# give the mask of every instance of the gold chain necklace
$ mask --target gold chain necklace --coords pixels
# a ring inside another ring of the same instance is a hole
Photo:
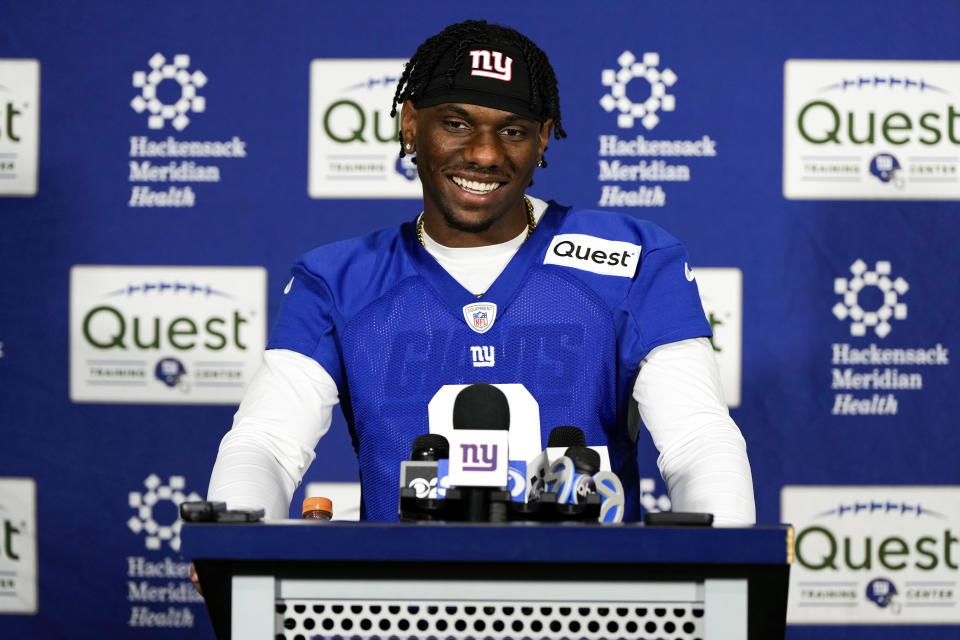
[[[527,211],[527,233],[524,240],[530,237],[536,228],[537,224],[534,215],[533,207],[532,203],[528,197],[524,194],[523,198]],[[422,214],[417,225],[417,238],[420,244],[426,249],[423,237],[423,231],[424,223]],[[478,297],[483,294],[479,294]]]

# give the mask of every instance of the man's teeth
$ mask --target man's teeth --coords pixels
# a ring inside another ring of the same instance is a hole
[[[482,194],[492,192],[502,185],[498,182],[483,182],[467,180],[457,177],[452,177],[453,182],[466,191],[473,193]]]

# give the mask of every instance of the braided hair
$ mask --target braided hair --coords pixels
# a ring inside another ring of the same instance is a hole
[[[392,103],[390,115],[394,117],[398,112],[398,107],[408,100],[416,100],[424,91],[437,72],[436,66],[450,49],[454,49],[453,64],[444,73],[448,86],[453,86],[456,74],[471,47],[490,38],[506,41],[521,51],[529,69],[530,79],[530,91],[529,102],[531,110],[553,120],[554,137],[558,140],[568,136],[562,126],[557,82],[555,73],[546,54],[528,38],[511,28],[475,20],[470,20],[451,25],[422,43],[405,66]],[[405,157],[403,134],[401,130],[398,137],[401,146],[399,157]],[[547,163],[544,157],[541,166],[546,167]]]

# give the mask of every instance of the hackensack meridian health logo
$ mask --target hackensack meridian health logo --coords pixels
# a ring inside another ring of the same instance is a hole
[[[162,484],[160,479],[156,474],[152,474],[144,480],[145,492],[129,492],[129,506],[137,512],[128,520],[127,525],[133,533],[145,535],[145,545],[148,550],[159,550],[165,542],[174,551],[180,551],[180,533],[182,522],[179,517],[179,505],[186,501],[197,501],[203,499],[196,493],[185,494],[185,480],[183,476],[170,476],[166,485]],[[166,502],[165,515],[158,515],[158,507],[162,508]],[[157,521],[158,516],[162,522]]]
[[[624,51],[617,60],[620,66],[620,70],[606,69],[602,71],[602,84],[610,90],[600,101],[601,106],[608,112],[619,111],[617,121],[620,128],[633,128],[635,119],[639,119],[647,130],[651,130],[659,123],[658,110],[672,112],[675,107],[675,97],[667,93],[667,89],[677,82],[677,75],[669,68],[659,71],[659,54],[655,52],[644,53],[642,61],[638,61],[632,52]],[[634,102],[627,92],[627,86],[635,79],[644,80],[649,86],[649,94],[644,101]]]
[[[911,287],[903,277],[894,275],[891,262],[882,260],[876,261],[872,270],[863,259],[857,259],[849,267],[850,277],[834,278],[834,294],[840,297],[831,310],[835,319],[849,324],[849,335],[856,339],[851,342],[836,342],[831,344],[830,363],[831,367],[830,386],[833,397],[831,414],[837,416],[878,415],[897,415],[902,412],[904,396],[924,390],[924,382],[930,368],[949,365],[949,349],[940,343],[923,345],[906,348],[898,344],[879,346],[874,342],[865,345],[864,340],[887,339],[893,334],[894,322],[907,320],[907,305],[903,300]]]
[[[190,57],[186,54],[176,54],[170,63],[161,53],[157,52],[149,60],[150,71],[139,70],[133,73],[133,86],[140,89],[140,94],[133,98],[130,106],[138,113],[148,112],[148,127],[152,129],[163,129],[168,120],[177,131],[183,130],[191,121],[187,114],[204,112],[206,108],[205,98],[196,91],[207,84],[207,78],[200,69],[190,70]],[[158,87],[167,80],[175,82],[179,87],[179,95],[172,94],[168,97],[161,97],[158,93]]]
[[[642,134],[631,138],[621,138],[622,130],[640,127],[645,131],[651,131],[661,123],[661,114],[675,112],[677,101],[672,91],[679,78],[672,68],[662,68],[659,52],[645,52],[639,60],[630,50],[624,50],[617,59],[619,67],[601,70],[601,83],[604,93],[598,103],[605,112],[616,115],[617,132],[599,135],[599,181],[602,185],[599,205],[613,207],[663,207],[666,203],[666,193],[660,183],[691,181],[691,167],[687,164],[672,164],[661,158],[717,156],[716,141],[706,135],[694,140],[673,139],[665,140],[647,140]]]
[[[190,55],[179,53],[169,59],[159,52],[149,58],[146,70],[140,68],[132,73],[132,86],[140,91],[129,102],[133,111],[145,118],[130,118],[137,122],[137,134],[129,136],[128,167],[129,199],[126,206],[133,208],[187,208],[196,206],[199,195],[217,188],[209,185],[221,182],[221,175],[239,160],[247,157],[247,143],[238,135],[229,135],[217,130],[220,126],[215,118],[206,120],[206,130],[215,132],[216,139],[192,140],[175,137],[189,126],[194,116],[207,111],[207,98],[200,92],[208,86],[208,75],[193,66]],[[231,108],[224,100],[213,100],[224,108]],[[143,135],[142,127],[149,129],[152,135]],[[137,67],[142,67],[142,60],[138,60]]]
[[[129,492],[128,503],[134,514],[127,522],[127,526],[134,535],[143,537],[148,554],[126,556],[127,600],[130,604],[130,612],[126,622],[127,627],[174,628],[192,628],[198,616],[202,616],[202,598],[190,582],[190,562],[179,556],[181,523],[179,516],[179,506],[182,502],[200,500],[200,496],[194,492],[186,493],[185,477],[171,474],[165,485],[157,474],[150,474],[143,482],[144,491]]]
[[[870,327],[879,338],[885,338],[891,331],[890,319],[902,320],[907,317],[907,305],[899,300],[909,289],[908,283],[901,277],[891,280],[891,264],[887,261],[877,261],[873,270],[869,270],[863,260],[858,259],[850,267],[853,278],[836,278],[834,284],[835,293],[842,296],[842,302],[837,302],[833,309],[834,315],[841,321],[850,320],[850,332],[852,336],[864,336]],[[870,310],[865,310],[862,305],[861,295],[867,293],[872,287],[879,293],[877,306]]]

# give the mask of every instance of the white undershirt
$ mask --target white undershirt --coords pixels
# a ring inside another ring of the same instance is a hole
[[[452,248],[439,244],[429,236],[424,228],[422,234],[424,247],[450,275],[466,289],[475,295],[484,293],[500,275],[527,237],[527,228],[514,238],[503,243],[479,247],[463,248]],[[547,202],[530,197],[535,221],[539,221],[547,207]]]
[[[653,349],[641,363],[633,391],[640,415],[660,453],[657,464],[666,484],[674,511],[713,512],[716,526],[752,525],[756,520],[751,471],[743,438],[724,403],[717,362],[706,337],[669,343]],[[230,508],[264,508],[268,519],[287,519],[292,495],[315,456],[315,447],[331,425],[333,408],[339,401],[337,385],[321,365],[310,357],[288,350],[266,350],[263,362],[249,384],[229,432],[223,437],[208,489],[208,499],[227,502]],[[526,230],[506,243],[486,247],[462,249],[441,246],[424,234],[426,250],[461,284],[473,293],[483,293],[495,281],[526,237]],[[535,218],[539,219],[547,207],[545,202],[532,198]]]

